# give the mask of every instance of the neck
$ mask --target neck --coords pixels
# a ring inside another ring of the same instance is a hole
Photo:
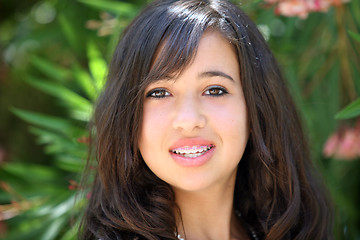
[[[200,192],[190,192],[179,189],[174,189],[177,204],[180,209],[181,213],[177,220],[178,224],[178,230],[181,237],[190,240],[197,239],[195,240],[236,239],[247,239],[245,230],[241,226],[233,208],[233,200],[235,180],[231,184],[224,187],[217,186]]]

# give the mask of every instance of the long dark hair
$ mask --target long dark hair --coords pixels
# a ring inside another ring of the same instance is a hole
[[[240,67],[241,81],[248,110],[250,126],[250,137],[243,157],[239,164],[234,197],[234,208],[241,212],[243,220],[252,227],[260,238],[269,240],[290,239],[330,239],[332,218],[329,203],[313,170],[309,152],[298,115],[276,61],[255,24],[238,8],[229,2],[222,0],[163,0],[152,3],[130,24],[124,33],[116,49],[110,66],[107,85],[96,106],[94,121],[96,132],[95,145],[97,164],[97,169],[88,206],[81,227],[81,239],[175,239],[176,223],[175,219],[176,211],[175,196],[170,186],[151,172],[144,162],[138,148],[138,140],[141,129],[144,90],[150,82],[178,73],[191,63],[202,35],[209,28],[219,32],[234,45],[237,51]]]

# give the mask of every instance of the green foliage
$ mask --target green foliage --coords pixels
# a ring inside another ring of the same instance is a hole
[[[348,31],[349,35],[359,42],[360,42],[360,34],[355,33],[351,31]]]
[[[71,56],[71,64],[64,65],[58,62],[49,60],[49,56],[38,54],[29,56],[29,68],[24,75],[21,69],[13,69],[23,75],[23,81],[30,86],[55,98],[60,107],[64,109],[65,115],[57,116],[11,107],[13,114],[22,119],[31,125],[29,131],[37,137],[37,143],[42,145],[46,154],[51,156],[47,165],[37,165],[20,162],[9,163],[2,166],[0,172],[2,183],[0,194],[1,203],[6,203],[7,211],[13,213],[6,222],[8,229],[6,239],[10,240],[21,239],[39,239],[48,240],[57,239],[68,240],[77,238],[77,229],[86,198],[82,195],[86,190],[79,191],[79,182],[88,154],[88,126],[92,113],[93,105],[103,87],[107,73],[107,62],[102,55],[99,45],[99,37],[94,34],[87,41],[84,48],[86,57],[85,61],[75,55]],[[72,23],[76,20],[76,16],[72,19],[70,14],[59,13],[58,18],[58,24],[69,44],[66,48],[74,49],[77,54],[82,44],[78,37],[80,30]],[[133,16],[135,7],[131,4],[93,1],[81,1],[90,6],[95,6],[102,9],[107,9],[114,4],[114,9],[128,18]]]
[[[50,62],[35,55],[32,55],[30,61],[33,66],[48,77],[61,83],[64,83],[66,79],[69,79],[71,75],[71,72],[67,69],[61,67]]]
[[[8,227],[15,230],[10,232],[6,237],[7,240],[24,239],[41,239],[48,240],[57,238],[69,223],[72,217],[76,216],[72,209],[81,207],[84,201],[75,201],[75,192],[68,189],[65,179],[64,172],[57,169],[43,166],[21,163],[14,163],[3,166],[0,170],[0,175],[6,177],[6,182],[11,182],[8,187],[11,191],[13,204],[12,210],[23,211],[23,214],[7,221]],[[72,229],[73,235],[66,239],[74,239],[75,233]]]
[[[91,74],[93,77],[95,81],[95,88],[98,92],[99,91],[101,90],[105,82],[106,73],[107,69],[107,64],[105,60],[101,57],[101,53],[93,42],[89,42],[88,44],[87,53],[89,60],[89,66]]]
[[[338,119],[343,119],[352,118],[360,115],[360,98],[350,104],[337,114],[336,115],[335,117]]]
[[[342,110],[338,113],[337,113],[335,117],[338,119],[343,119],[352,118],[360,115],[360,98],[359,98],[347,106]],[[348,31],[349,35],[355,39],[356,41],[360,42],[360,34],[355,33],[351,31]]]
[[[81,2],[87,5],[95,8],[99,10],[106,11],[113,13],[121,17],[131,19],[137,15],[139,9],[135,6],[132,4],[123,2],[115,1],[107,1],[87,0],[79,0],[79,2]]]

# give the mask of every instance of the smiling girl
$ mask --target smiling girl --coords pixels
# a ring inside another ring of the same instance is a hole
[[[315,175],[297,112],[286,88],[284,80],[274,58],[253,22],[240,10],[231,3],[221,0],[164,0],[152,3],[128,27],[117,47],[110,68],[107,84],[96,108],[94,122],[96,129],[96,155],[98,166],[90,200],[82,224],[82,239],[178,239],[195,240],[264,239],[268,240],[291,239],[331,239],[331,216],[328,202]]]

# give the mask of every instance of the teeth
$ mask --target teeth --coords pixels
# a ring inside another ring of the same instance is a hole
[[[200,156],[211,149],[214,146],[210,145],[203,146],[195,145],[197,146],[187,147],[189,146],[178,148],[171,150],[172,152],[177,154],[182,155],[185,157],[190,157],[194,158]]]
[[[181,156],[185,157],[190,158],[195,158],[200,156],[204,154],[206,152],[200,152],[202,153],[190,154],[184,154]]]

